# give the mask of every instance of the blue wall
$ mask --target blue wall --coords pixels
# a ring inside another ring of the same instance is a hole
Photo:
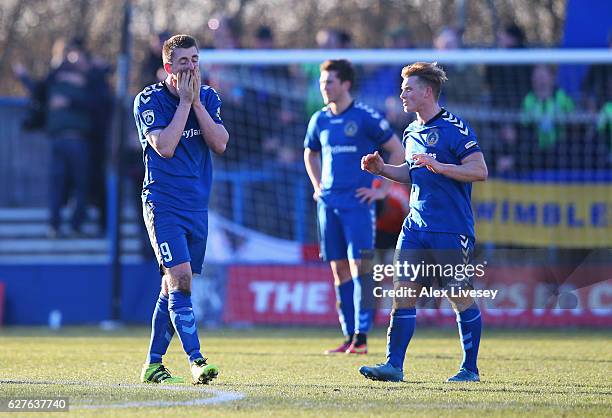
[[[97,323],[103,320],[111,319],[111,297],[112,291],[111,268],[107,265],[3,265],[0,271],[0,281],[5,283],[5,300],[4,323],[8,325],[39,325],[48,323],[49,313],[53,310],[61,311],[63,324],[76,324]],[[160,287],[160,276],[155,262],[122,266],[123,287],[122,285],[121,321],[128,323],[149,323]]]
[[[566,8],[566,17],[563,37],[562,46],[568,48],[608,48],[608,37],[612,28],[612,2],[599,0],[568,0]]]
[[[608,37],[612,30],[612,2],[599,0],[568,0],[566,7],[566,17],[561,48],[608,48]],[[559,68],[559,83],[570,95],[578,97],[580,90],[581,81],[586,73],[588,65],[564,65]]]

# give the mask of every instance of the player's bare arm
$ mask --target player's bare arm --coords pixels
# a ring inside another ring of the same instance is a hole
[[[193,100],[192,75],[188,72],[177,73],[176,79],[172,82],[178,93],[180,101],[176,111],[169,125],[163,129],[150,132],[146,137],[147,141],[156,152],[164,158],[172,158],[186,124],[189,113]]]
[[[376,200],[383,200],[387,195],[390,188],[390,184],[385,178],[384,180],[379,188],[365,187],[358,188],[356,191],[356,195],[360,200],[362,202],[372,203]],[[389,154],[388,162],[392,165],[398,165],[402,164],[404,156],[404,148],[395,134],[389,140],[382,145],[382,148]]]
[[[410,183],[410,176],[408,167],[406,163],[398,165],[385,164],[384,161],[378,152],[373,153],[375,154],[369,154],[363,157],[361,161],[361,168],[364,170],[376,175],[379,175],[385,178],[396,182],[405,184]]]
[[[198,66],[196,65],[193,75],[192,84],[194,95],[192,106],[202,133],[202,136],[209,147],[212,151],[219,155],[224,153],[230,136],[224,126],[215,122],[211,117],[205,107],[200,101],[201,79],[200,72]]]
[[[404,161],[404,154],[405,150],[398,137],[394,134],[389,140],[382,145],[383,150],[387,153],[388,157],[388,163],[392,165],[401,165]]]
[[[415,162],[417,167],[426,167],[431,171],[435,173],[440,174],[460,182],[465,182],[486,181],[488,174],[488,170],[482,152],[476,152],[466,157],[462,160],[460,165],[440,163],[430,155],[426,154],[414,154],[412,157]]]
[[[318,200],[319,195],[321,191],[321,159],[320,152],[314,151],[309,148],[305,148],[304,155],[304,159],[307,172],[314,189],[313,198],[315,201]]]

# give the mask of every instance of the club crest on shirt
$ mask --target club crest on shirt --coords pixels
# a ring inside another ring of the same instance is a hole
[[[344,127],[344,133],[345,135],[350,137],[355,136],[358,130],[358,126],[356,122],[354,121],[348,120]]]
[[[151,126],[154,122],[155,118],[153,110],[147,110],[142,113],[142,117],[144,122],[147,126]]]
[[[438,130],[431,130],[427,135],[425,142],[426,142],[427,146],[432,146],[436,145],[439,139],[439,135]]]

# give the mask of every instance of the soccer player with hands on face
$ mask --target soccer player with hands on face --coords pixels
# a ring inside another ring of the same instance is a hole
[[[219,375],[218,367],[208,363],[201,353],[195,318],[192,307],[191,294],[192,275],[201,273],[206,247],[208,227],[208,203],[212,180],[212,167],[211,150],[217,154],[224,153],[229,137],[220,116],[221,100],[213,88],[201,84],[198,49],[195,39],[187,35],[174,35],[163,44],[162,55],[164,67],[168,75],[165,80],[147,87],[135,97],[134,116],[142,147],[145,172],[142,194],[144,220],[160,267],[161,289],[153,315],[151,337],[147,359],[141,372],[141,381],[148,383],[170,383],[183,382],[182,378],[171,375],[162,362],[173,335],[177,334],[189,361],[193,383],[207,383]]]

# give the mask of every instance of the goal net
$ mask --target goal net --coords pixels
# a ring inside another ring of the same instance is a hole
[[[207,81],[218,90],[223,100],[222,113],[231,138],[226,155],[215,160],[216,172],[212,208],[224,218],[270,236],[305,243],[316,242],[316,237],[311,186],[305,172],[303,160],[303,142],[309,117],[323,105],[318,85],[319,64],[327,58],[348,58],[354,63],[358,75],[352,96],[383,113],[399,137],[415,115],[403,113],[399,97],[402,66],[417,61],[438,61],[446,71],[449,79],[443,89],[441,100],[443,106],[469,123],[477,135],[486,158],[491,180],[504,179],[594,183],[610,180],[610,145],[611,56],[607,50],[496,50],[424,51],[358,50],[222,51],[206,50],[201,52],[201,61]],[[554,207],[527,207],[512,215],[527,223],[556,222],[556,211]],[[505,236],[482,236],[479,240],[510,244],[530,245]],[[560,235],[556,241],[532,243],[547,246],[580,246],[580,243],[565,243]],[[559,220],[559,227],[571,225],[577,218]],[[586,224],[598,224],[598,219],[589,219]]]
[[[467,122],[477,136],[489,169],[489,181],[473,186],[473,205],[478,246],[490,252],[502,249],[533,249],[562,260],[567,251],[588,254],[594,250],[611,248],[612,164],[612,55],[606,50],[467,50],[445,51],[421,50],[203,50],[200,57],[204,78],[222,97],[222,117],[231,137],[226,153],[214,159],[215,169],[211,206],[211,229],[206,261],[225,267],[227,303],[223,314],[227,322],[270,323],[325,323],[337,321],[330,268],[317,261],[318,247],[315,204],[303,160],[303,144],[309,117],[323,106],[318,83],[320,63],[326,59],[347,58],[355,65],[357,77],[352,96],[381,112],[401,139],[403,130],[416,116],[404,113],[399,98],[402,66],[418,61],[437,61],[446,70],[449,80],[443,88],[441,105]],[[396,204],[378,204],[378,233],[396,233],[399,226],[384,216],[403,218],[400,190]]]

